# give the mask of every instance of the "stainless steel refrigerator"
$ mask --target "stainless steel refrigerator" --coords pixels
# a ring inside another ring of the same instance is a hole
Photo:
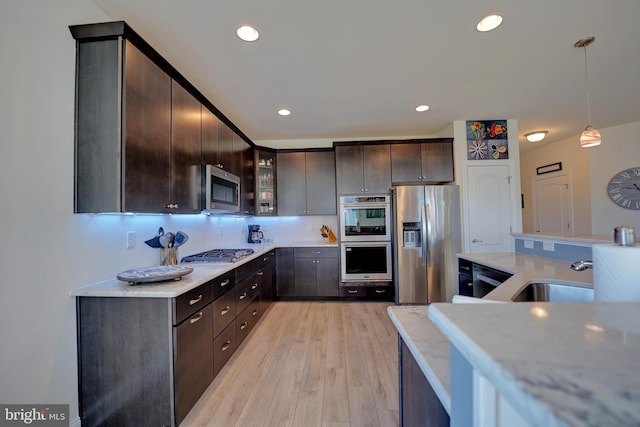
[[[393,192],[394,244],[394,283],[396,287],[396,304],[426,304],[434,302],[450,302],[456,291],[458,282],[456,253],[461,252],[461,229],[459,187],[455,185],[439,185],[417,186],[394,186]]]

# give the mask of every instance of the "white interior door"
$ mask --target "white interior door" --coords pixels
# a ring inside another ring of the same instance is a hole
[[[510,176],[509,165],[503,166],[468,166],[467,171],[467,188],[469,212],[469,220],[468,247],[471,252],[511,252],[511,205]]]
[[[534,228],[536,232],[559,233],[567,233],[572,234],[574,230],[571,176],[568,172],[563,174],[551,176],[537,176],[532,179],[533,216]]]

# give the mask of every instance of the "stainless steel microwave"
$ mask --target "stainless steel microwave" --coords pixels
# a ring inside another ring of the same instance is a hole
[[[204,176],[202,180],[203,186],[204,209],[203,213],[213,214],[226,213],[235,213],[240,212],[240,179],[238,176],[212,165],[207,165],[203,167]]]

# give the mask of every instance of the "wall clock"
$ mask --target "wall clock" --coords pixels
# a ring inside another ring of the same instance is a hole
[[[640,167],[633,167],[621,171],[613,176],[609,182],[607,188],[609,198],[617,205],[623,208],[634,210],[640,210]]]

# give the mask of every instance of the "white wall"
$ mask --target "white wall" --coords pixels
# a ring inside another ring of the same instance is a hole
[[[523,212],[523,228],[525,232],[533,232],[533,222],[531,210],[531,179],[536,176],[536,167],[562,161],[564,171],[571,170],[573,182],[574,233],[581,234],[612,236],[615,225],[630,225],[640,231],[640,212],[624,209],[613,204],[608,197],[606,190],[608,182],[614,174],[626,168],[640,166],[640,144],[637,139],[640,134],[640,121],[628,124],[600,129],[603,142],[599,147],[583,148],[579,147],[579,135],[523,153],[521,160],[521,176],[523,191],[525,198],[525,208]]]
[[[608,197],[606,189],[609,181],[617,172],[632,167],[640,167],[640,121],[628,124],[600,129],[602,137],[602,145],[589,149],[590,167],[591,201],[592,227],[592,234],[612,236],[615,225],[628,225],[634,227],[640,233],[640,212],[622,208],[613,204]]]
[[[571,175],[573,184],[572,192],[574,211],[574,217],[573,221],[575,234],[591,235],[591,199],[589,171],[589,150],[579,147],[579,135],[557,142],[545,145],[535,149],[527,151],[521,155],[521,173],[522,191],[524,196],[523,223],[523,231],[529,233],[534,232],[533,217],[532,179],[537,176],[536,168],[558,162],[562,162],[562,171],[541,175],[545,177],[551,177],[555,175],[567,173]]]
[[[190,241],[182,248],[181,256],[216,247],[234,246],[245,242],[247,223],[262,224],[266,235],[274,237],[276,241],[321,240],[318,229],[324,223],[336,230],[336,217],[280,218],[226,218],[199,216],[155,216],[73,215],[73,147],[75,43],[68,29],[69,25],[112,20],[87,0],[3,0],[0,4],[0,152],[0,193],[4,246],[0,260],[1,283],[0,288],[0,402],[4,404],[55,403],[70,404],[70,419],[77,422],[78,412],[75,313],[75,300],[68,295],[71,289],[115,277],[118,272],[132,268],[158,264],[159,251],[148,247],[142,242],[156,234],[159,225],[172,232],[181,229],[190,235]],[[126,231],[137,232],[137,246],[132,249],[125,249]]]

